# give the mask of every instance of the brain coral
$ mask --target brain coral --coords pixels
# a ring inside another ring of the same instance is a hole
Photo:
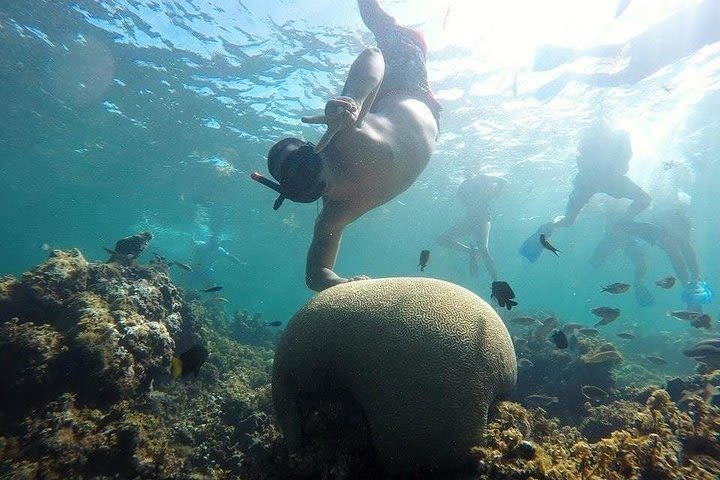
[[[278,420],[290,448],[297,449],[303,442],[308,423],[299,408],[305,395],[330,395],[334,392],[348,393],[365,414],[378,463],[389,472],[454,468],[465,464],[472,446],[478,444],[486,425],[489,405],[498,398],[506,396],[515,385],[517,373],[516,358],[508,331],[495,311],[483,300],[468,290],[448,282],[425,278],[387,278],[350,282],[322,291],[297,312],[290,321],[279,342],[273,369],[273,398]]]

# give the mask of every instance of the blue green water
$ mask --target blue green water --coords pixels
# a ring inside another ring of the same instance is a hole
[[[266,171],[265,154],[279,137],[298,136],[317,141],[323,130],[299,123],[300,116],[319,112],[327,99],[339,93],[353,57],[374,40],[362,24],[354,2],[224,0],[27,2],[10,0],[0,3],[0,170],[3,192],[0,208],[0,274],[19,274],[47,258],[47,249],[79,247],[89,259],[102,260],[115,240],[146,228],[155,235],[145,260],[155,251],[176,261],[192,263],[198,243],[217,231],[221,246],[240,261],[218,254],[207,277],[196,278],[174,269],[177,282],[194,287],[223,285],[229,308],[247,309],[284,322],[312,294],[304,285],[305,258],[318,206],[287,203],[277,212],[272,211],[273,193],[248,179],[251,171]],[[410,189],[347,227],[335,271],[344,276],[364,274],[374,277],[420,275],[417,263],[420,249],[431,249],[431,263],[423,274],[456,282],[488,299],[490,279],[481,268],[479,279],[470,276],[466,257],[437,246],[436,237],[463,215],[455,192],[466,171],[502,175],[509,184],[494,206],[490,248],[502,278],[512,284],[523,312],[556,314],[565,321],[592,323],[590,308],[607,304],[623,309],[623,318],[607,332],[633,329],[646,336],[669,330],[689,339],[704,334],[665,316],[666,310],[683,308],[679,287],[666,291],[654,288],[653,281],[673,272],[662,251],[645,245],[649,261],[648,281],[657,304],[640,309],[632,296],[600,296],[599,285],[633,280],[631,267],[619,252],[597,270],[587,261],[603,230],[604,195],[593,199],[572,228],[560,230],[552,237],[562,256],[544,255],[532,265],[516,253],[521,241],[540,224],[563,212],[575,170],[574,154],[579,132],[601,113],[632,133],[634,154],[629,175],[656,199],[687,193],[703,278],[720,287],[718,184],[720,177],[720,43],[715,42],[674,60],[634,84],[602,87],[572,81],[550,99],[538,99],[537,89],[565,72],[615,72],[628,60],[628,48],[611,58],[577,60],[547,73],[532,71],[532,52],[543,42],[585,48],[608,43],[622,44],[669,15],[698,1],[635,1],[620,18],[613,18],[615,2],[600,0],[581,7],[562,1],[477,6],[475,1],[383,1],[383,6],[400,21],[424,31],[429,45],[428,71],[431,83],[444,108],[437,150],[424,172]],[[675,370],[689,372],[693,363],[686,359]],[[706,311],[717,317],[717,302]]]

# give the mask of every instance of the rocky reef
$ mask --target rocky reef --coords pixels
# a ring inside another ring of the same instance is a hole
[[[358,444],[309,443],[302,453],[290,453],[277,425],[270,384],[277,333],[276,323],[244,311],[226,314],[225,306],[176,287],[163,263],[140,264],[136,259],[120,262],[88,262],[78,250],[53,251],[48,260],[24,275],[0,278],[0,363],[5,374],[0,385],[0,479],[115,478],[160,479],[331,479],[388,478],[354,456],[372,436],[362,429],[364,411],[337,408],[334,402],[318,402],[312,412],[332,421],[307,423],[321,438],[357,438]],[[599,480],[676,478],[706,480],[720,478],[720,370],[714,370],[704,341],[691,352],[705,362],[697,374],[667,379],[656,373],[653,384],[618,381],[634,364],[599,337],[579,336],[571,351],[547,343],[547,323],[515,342],[519,368],[518,385],[510,400],[491,406],[488,427],[470,452],[471,466],[435,478],[472,480],[573,479]],[[201,342],[210,353],[198,376],[174,379],[169,375],[172,357]],[[333,422],[345,428],[357,428],[356,435],[337,435]],[[605,394],[582,389],[591,384]],[[391,478],[422,478],[416,473]],[[443,409],[442,400],[431,408]]]
[[[242,469],[246,454],[266,441],[256,430],[265,429],[273,436],[268,384],[273,350],[244,346],[210,328],[207,311],[198,303],[185,300],[183,293],[171,282],[166,266],[155,263],[119,262],[89,263],[78,250],[55,251],[47,261],[19,278],[3,277],[0,281],[0,363],[5,374],[0,386],[0,478],[43,478],[223,478]],[[211,353],[196,379],[171,380],[169,373],[172,356],[202,341]]]

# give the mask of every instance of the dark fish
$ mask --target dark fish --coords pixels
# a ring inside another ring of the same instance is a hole
[[[554,330],[551,336],[551,338],[556,347],[560,349],[564,349],[568,347],[568,340],[565,334],[562,330]]]
[[[515,306],[519,304],[511,299],[515,298],[514,292],[508,283],[503,281],[493,281],[491,287],[492,291],[491,298],[495,298],[500,306],[501,307],[505,307],[510,311],[514,305]]]
[[[668,311],[666,315],[674,317],[681,320],[690,321],[696,320],[706,314],[700,312],[679,310],[681,311]]]
[[[552,252],[557,256],[560,251],[550,244],[546,238],[545,234],[541,234],[540,237],[540,241],[543,247],[548,250]]]
[[[215,286],[208,288],[201,291],[208,293],[215,292],[222,290],[224,288],[221,286]]]
[[[273,321],[271,322],[264,322],[264,326],[265,325],[269,327],[278,327],[282,325],[282,322],[280,321]]]
[[[602,287],[602,292],[607,292],[613,294],[619,294],[627,292],[630,288],[630,284],[620,283],[617,282],[612,284]]]
[[[193,269],[189,264],[187,264],[179,262],[171,262],[170,265],[172,266],[176,266],[181,269],[192,273]]]
[[[419,262],[420,270],[424,272],[424,269],[427,265],[429,261],[430,255],[430,251],[428,250],[421,250]]]
[[[144,231],[119,240],[115,243],[114,253],[117,255],[125,255],[132,258],[136,258],[145,250],[153,236],[151,232],[147,231]]]
[[[204,364],[208,357],[208,352],[205,346],[201,344],[197,344],[195,345],[178,356],[173,356],[171,364],[171,376],[175,379],[181,376],[184,377],[192,373],[193,373],[196,378],[199,373],[200,368]]]
[[[585,385],[581,387],[581,391],[584,397],[592,401],[599,402],[605,399],[609,396],[607,392],[600,388],[592,385]]]
[[[711,317],[709,314],[705,314],[700,317],[690,322],[692,327],[697,328],[704,328],[709,330],[711,327]]]
[[[634,339],[635,337],[632,333],[626,332],[621,332],[616,334],[619,337],[625,339]]]
[[[644,358],[650,362],[656,365],[666,365],[667,361],[663,358],[659,356],[651,355],[645,355]]]
[[[619,309],[610,307],[597,307],[590,310],[593,314],[603,319],[604,320],[608,320],[604,323],[609,323],[614,320],[618,318],[621,312]]]
[[[691,325],[696,328],[701,328],[710,329],[711,325],[712,319],[710,315],[705,313],[692,311],[673,311],[668,313],[668,315],[681,320],[690,321]]]
[[[673,287],[675,285],[676,281],[675,277],[671,276],[667,276],[655,282],[655,285],[664,289],[669,289]]]

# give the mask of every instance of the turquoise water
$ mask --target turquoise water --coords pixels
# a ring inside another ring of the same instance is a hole
[[[217,232],[221,246],[238,260],[219,254],[205,262],[215,267],[203,277],[173,270],[176,281],[194,288],[219,284],[230,302],[227,309],[247,309],[284,322],[312,294],[304,285],[305,258],[318,206],[288,203],[275,213],[272,209],[273,193],[248,179],[251,171],[266,171],[265,156],[270,146],[284,135],[318,140],[321,127],[300,124],[299,116],[319,112],[328,98],[339,93],[353,57],[374,39],[361,23],[355,2],[305,1],[80,1],[72,2],[3,2],[0,6],[0,170],[4,193],[0,206],[1,274],[19,274],[45,259],[49,249],[78,247],[89,259],[106,259],[103,246],[111,247],[117,239],[147,228],[155,235],[145,260],[155,251],[178,262],[193,263],[198,245]],[[716,211],[720,173],[720,43],[715,42],[673,60],[634,84],[605,87],[572,81],[550,98],[539,98],[540,87],[564,74],[621,71],[631,49],[600,59],[581,58],[544,73],[532,70],[532,53],[544,42],[584,48],[611,43],[624,43],[680,9],[700,2],[637,0],[616,20],[614,2],[597,0],[582,8],[560,1],[477,6],[475,2],[383,1],[399,21],[424,31],[430,48],[428,67],[431,84],[444,108],[437,150],[420,178],[400,196],[347,227],[335,271],[342,275],[366,274],[372,277],[421,275],[416,263],[421,249],[431,249],[431,263],[423,274],[453,281],[489,299],[490,279],[481,267],[479,279],[471,277],[465,256],[439,248],[435,238],[463,215],[455,192],[466,171],[502,175],[509,183],[494,205],[490,249],[503,279],[513,284],[521,312],[556,314],[565,321],[595,323],[589,309],[606,304],[623,309],[623,318],[607,328],[608,336],[629,329],[648,337],[667,330],[689,340],[681,345],[648,347],[647,353],[680,351],[691,339],[704,334],[665,316],[667,310],[683,308],[679,286],[666,292],[652,285],[673,270],[660,249],[644,246],[649,262],[647,280],[657,304],[640,309],[631,295],[609,297],[599,293],[600,285],[632,281],[632,268],[619,252],[596,270],[587,261],[602,233],[606,196],[595,196],[573,226],[552,236],[562,255],[544,255],[532,265],[516,253],[520,244],[538,225],[563,212],[575,170],[575,148],[581,130],[601,114],[632,133],[634,152],[629,175],[657,200],[687,194],[703,279],[720,286],[719,222]],[[678,373],[690,373],[693,362],[678,355],[667,368]],[[707,311],[715,318],[717,301]],[[651,220],[651,211],[638,218]]]

